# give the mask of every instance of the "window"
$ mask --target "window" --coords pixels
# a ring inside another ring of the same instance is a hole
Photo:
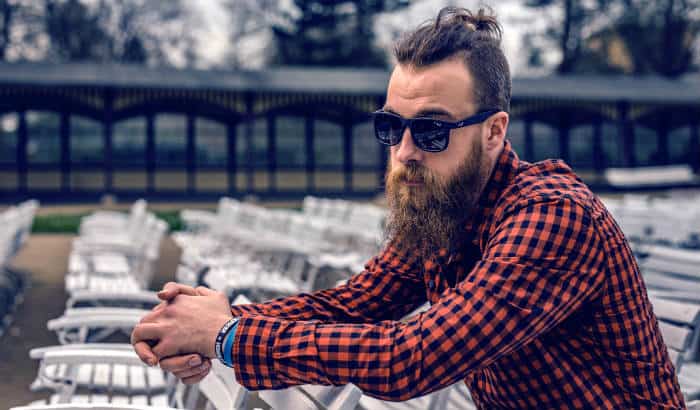
[[[283,116],[275,117],[276,139],[276,151],[277,165],[281,167],[296,167],[303,168],[306,162],[305,153],[305,118],[301,117]]]
[[[72,163],[94,163],[103,161],[104,153],[104,141],[102,131],[102,127],[100,123],[88,118],[75,116],[70,118],[71,126],[70,149],[70,158]]]
[[[602,123],[601,129],[601,133],[603,152],[603,167],[621,167],[625,166],[624,145],[617,125],[610,122]]]
[[[167,114],[158,114],[155,119],[155,140],[156,162],[159,165],[180,165],[184,166],[186,162],[186,117],[181,115]]]
[[[692,162],[693,148],[692,150],[691,131],[690,126],[685,126],[674,129],[668,133],[669,157],[670,163],[679,164],[691,164]]]
[[[226,166],[227,152],[227,130],[226,125],[219,122],[201,118],[197,118],[195,122],[196,142],[196,162],[197,166],[217,166],[222,168]]]
[[[374,127],[372,122],[366,122],[355,126],[353,129],[353,142],[352,140],[353,158],[354,166],[375,168],[378,166],[380,149],[385,149],[376,139],[374,135]]]
[[[18,118],[16,113],[10,113],[6,114],[0,115],[0,163],[16,163],[17,138]]]
[[[634,129],[634,148],[636,159],[636,164],[639,166],[646,166],[658,164],[660,160],[660,153],[658,149],[658,139],[657,132],[649,128],[638,125]]]
[[[267,166],[267,142],[268,140],[266,118],[260,118],[253,121],[251,156],[251,166]],[[248,125],[246,123],[242,123],[238,126],[237,137],[236,151],[238,167],[245,169],[248,163],[248,149],[246,137],[246,129]]]
[[[343,166],[343,130],[341,126],[324,120],[315,120],[315,128],[314,147],[316,166]]]
[[[570,164],[575,170],[580,169],[593,169],[594,165],[593,139],[594,129],[592,125],[579,125],[569,130],[569,160]]]
[[[146,119],[142,117],[140,118],[133,118],[116,123],[113,128],[113,163],[116,165],[136,165],[145,166],[146,160]]]
[[[535,122],[532,126],[534,153],[535,157],[531,160],[538,161],[546,159],[551,159],[560,158],[559,136],[556,129],[546,124]]]
[[[516,152],[521,159],[525,159],[525,125],[524,121],[520,120],[515,120],[509,123],[506,137],[511,143],[512,147]]]
[[[60,119],[58,114],[51,112],[29,111],[26,115],[28,133],[27,152],[27,159],[29,163],[42,164],[58,164],[61,156],[59,130]]]

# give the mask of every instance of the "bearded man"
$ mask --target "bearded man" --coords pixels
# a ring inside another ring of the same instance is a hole
[[[160,365],[188,383],[195,383],[207,374],[212,357],[232,367],[237,381],[249,389],[274,389],[303,384],[343,385],[352,382],[370,396],[397,402],[423,395],[464,380],[480,409],[569,408],[650,408],[683,409],[683,397],[632,252],[618,226],[602,204],[564,162],[552,160],[532,164],[519,160],[506,138],[511,86],[508,65],[500,47],[501,29],[494,17],[479,11],[476,15],[464,9],[446,8],[435,19],[402,38],[395,48],[397,64],[390,78],[385,106],[373,114],[378,142],[391,147],[386,182],[390,215],[387,246],[366,264],[365,270],[340,287],[257,304],[230,307],[224,294],[169,283],[160,295],[167,303],[155,309],[133,330],[132,341],[139,356],[147,363]],[[428,300],[430,309],[405,321],[398,320]]]

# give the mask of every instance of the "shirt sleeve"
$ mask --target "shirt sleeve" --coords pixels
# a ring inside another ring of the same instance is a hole
[[[231,307],[233,316],[254,315],[261,315],[292,320],[316,320],[327,322],[359,323],[401,318],[426,301],[426,294],[419,267],[420,263],[414,255],[404,247],[392,242],[382,252],[367,263],[363,272],[353,277],[344,285],[329,289],[273,300],[265,303],[237,305]]]
[[[340,385],[353,382],[367,394],[385,400],[404,400],[432,392],[463,379],[468,372],[488,365],[531,341],[565,319],[599,288],[604,278],[604,260],[602,246],[591,219],[581,207],[566,199],[525,205],[505,216],[493,232],[483,257],[463,281],[443,293],[439,301],[428,310],[404,323],[388,320],[373,324],[327,324],[310,321],[295,321],[257,316],[242,316],[233,346],[233,359],[237,380],[248,389],[272,389],[307,383]]]

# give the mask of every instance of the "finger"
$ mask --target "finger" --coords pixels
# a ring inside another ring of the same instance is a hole
[[[196,296],[197,294],[196,290],[190,286],[185,285],[174,282],[169,282],[164,285],[162,290],[157,293],[157,295],[161,300],[168,301],[172,299],[179,294],[184,294],[192,296]]]
[[[205,362],[200,365],[196,367],[178,372],[173,373],[178,379],[185,379],[202,374],[206,375],[209,371],[211,365],[207,362]]]
[[[209,288],[203,286],[199,286],[195,289],[197,293],[197,294],[201,296],[208,296],[215,295],[218,293],[217,292]]]
[[[162,301],[152,309],[153,312],[157,312],[161,310],[165,307],[167,306],[167,301]]]
[[[159,317],[162,318],[162,311],[164,307],[163,305],[163,308],[157,308],[161,305],[159,305],[150,312],[141,317],[139,323],[155,323],[157,322]]]
[[[142,361],[150,366],[154,366],[158,363],[158,359],[152,351],[150,346],[145,342],[138,342],[133,345],[134,350],[137,355]]]
[[[134,327],[131,336],[131,343],[136,344],[137,342],[153,340],[161,340],[164,331],[162,326],[156,323],[140,323]]]
[[[164,370],[173,373],[179,372],[190,369],[195,368],[201,365],[204,361],[202,357],[198,354],[184,354],[186,355],[181,355],[169,357],[165,358],[160,361],[160,367]]]
[[[207,372],[197,375],[183,379],[182,380],[183,383],[187,385],[197,384],[198,383],[202,380],[208,375],[208,370]]]

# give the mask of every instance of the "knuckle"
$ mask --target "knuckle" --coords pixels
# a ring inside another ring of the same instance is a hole
[[[170,349],[168,348],[170,347],[168,341],[165,341],[161,340],[161,342],[156,345],[152,350],[155,355],[159,357],[165,357]]]
[[[164,317],[171,317],[175,314],[177,309],[176,308],[173,304],[168,304],[159,311],[160,315]]]
[[[164,370],[170,372],[174,372],[177,367],[173,362],[171,359],[162,359],[159,363],[160,367]]]

